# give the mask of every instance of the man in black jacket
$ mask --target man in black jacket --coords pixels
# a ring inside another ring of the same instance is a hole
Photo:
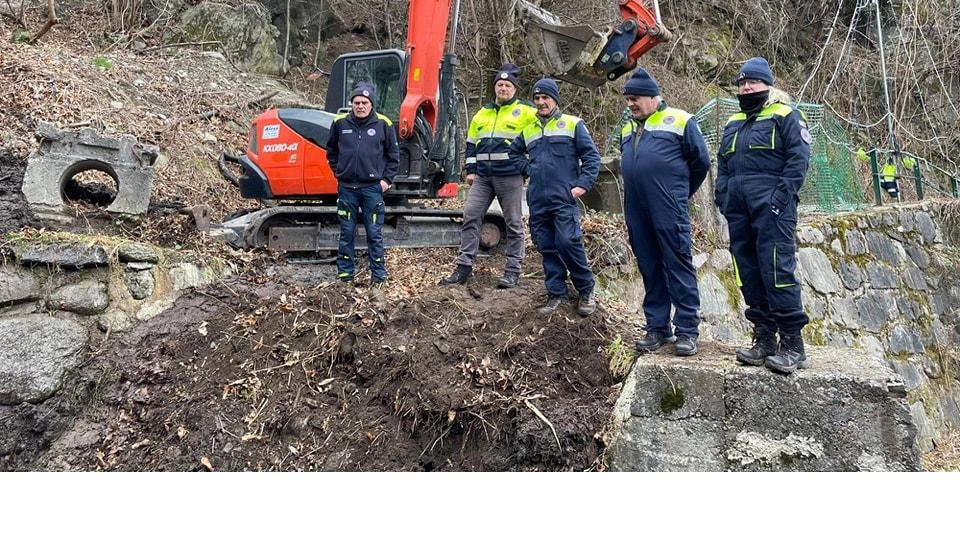
[[[349,283],[353,282],[355,269],[354,260],[354,243],[358,214],[362,213],[367,240],[369,266],[373,286],[379,286],[387,280],[382,233],[384,214],[383,193],[389,189],[399,167],[399,150],[395,131],[389,118],[374,111],[374,90],[371,84],[360,82],[351,93],[351,112],[338,115],[332,125],[327,145],[327,159],[338,181],[338,214],[341,226],[337,261],[338,279]]]

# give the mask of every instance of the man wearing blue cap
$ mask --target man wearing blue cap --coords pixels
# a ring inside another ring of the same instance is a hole
[[[340,222],[340,235],[337,260],[338,279],[347,283],[354,283],[354,243],[358,217],[362,212],[367,241],[369,266],[373,286],[380,287],[387,279],[382,233],[382,226],[385,212],[383,194],[390,187],[399,167],[399,149],[395,131],[389,118],[374,111],[375,96],[373,85],[362,82],[357,84],[350,97],[351,112],[337,115],[331,127],[326,149],[328,162],[338,181],[338,194],[337,209]]]
[[[440,280],[445,285],[466,283],[472,274],[473,266],[479,247],[481,227],[484,215],[496,196],[500,205],[506,226],[506,236],[504,244],[506,263],[503,275],[497,283],[497,289],[515,288],[519,280],[524,253],[524,233],[522,217],[523,185],[520,160],[509,158],[508,149],[512,141],[525,126],[536,120],[536,111],[530,102],[516,99],[521,68],[513,64],[503,64],[495,76],[493,83],[495,98],[474,115],[467,132],[466,157],[466,181],[471,188],[464,208],[460,247],[454,272]]]
[[[746,304],[745,316],[754,326],[753,346],[736,350],[736,359],[743,364],[766,367],[774,371],[787,374],[809,366],[800,330],[810,321],[802,308],[800,285],[796,277],[796,240],[798,195],[808,168],[812,138],[802,113],[777,98],[771,91],[774,79],[767,60],[760,56],[746,60],[734,82],[737,86],[740,111],[728,118],[719,147],[715,202],[727,220],[735,274]]]
[[[597,309],[594,294],[595,279],[588,263],[582,241],[583,236],[577,200],[592,187],[599,173],[600,157],[595,145],[582,119],[561,113],[558,105],[560,100],[558,84],[552,79],[542,79],[533,86],[533,102],[537,109],[538,121],[527,125],[509,148],[510,159],[522,160],[522,174],[530,178],[527,194],[531,237],[542,257],[548,300],[539,312],[545,316],[554,313],[567,298],[567,276],[579,294],[576,311],[582,316],[589,316]]]
[[[635,343],[640,351],[652,351],[675,339],[677,356],[692,356],[698,352],[699,300],[696,272],[692,262],[689,199],[703,183],[710,166],[709,152],[695,118],[685,111],[668,106],[662,98],[657,81],[642,68],[637,68],[625,85],[623,93],[632,118],[621,130],[621,165],[624,182],[624,211],[630,243],[644,282],[645,294],[643,303],[646,335]],[[671,306],[674,312],[672,329],[670,325]]]

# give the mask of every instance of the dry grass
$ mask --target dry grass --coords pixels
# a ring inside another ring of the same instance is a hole
[[[940,444],[933,450],[922,456],[922,462],[923,470],[934,472],[960,472],[960,430],[954,430],[942,439]]]

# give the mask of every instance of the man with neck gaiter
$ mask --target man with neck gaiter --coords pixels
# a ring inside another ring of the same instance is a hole
[[[736,350],[737,360],[743,364],[766,367],[774,371],[787,374],[809,366],[800,330],[810,321],[802,307],[800,285],[796,277],[796,240],[798,195],[808,168],[812,139],[803,114],[770,94],[774,81],[767,59],[755,57],[745,62],[734,81],[737,86],[740,111],[728,118],[719,148],[715,202],[727,220],[735,274],[746,304],[745,316],[754,325],[753,347]]]

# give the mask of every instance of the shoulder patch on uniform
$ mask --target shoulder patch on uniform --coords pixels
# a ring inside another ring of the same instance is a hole
[[[562,128],[566,127],[566,122],[563,120],[559,120],[556,125],[557,125],[558,128]]]
[[[809,145],[812,143],[812,137],[810,132],[806,126],[801,127],[800,135],[802,140]]]
[[[663,120],[664,125],[665,124],[673,124],[675,121],[675,117],[671,115],[670,116],[666,116]]]

